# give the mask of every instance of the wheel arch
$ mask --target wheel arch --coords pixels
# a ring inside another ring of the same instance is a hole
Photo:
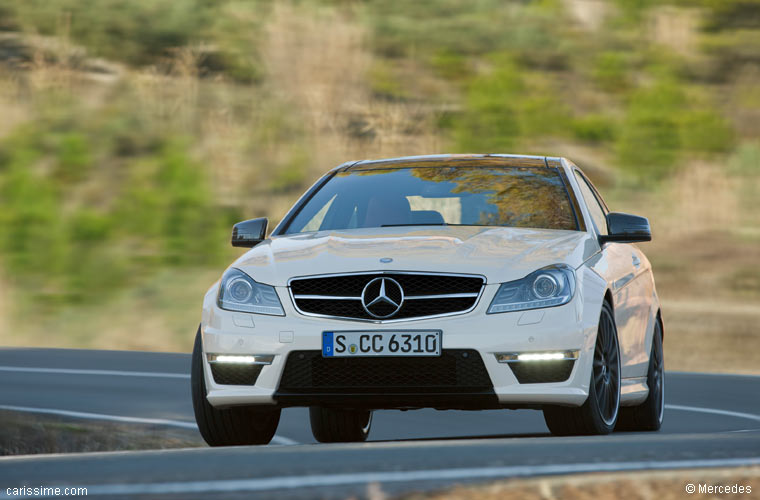
[[[661,340],[664,342],[665,329],[664,328],[664,322],[662,318],[662,311],[660,307],[658,307],[658,309],[656,313],[656,321],[659,323],[660,327]]]
[[[609,302],[608,303],[613,310],[614,310],[614,305],[613,298],[611,290],[608,288],[604,292],[603,301]]]

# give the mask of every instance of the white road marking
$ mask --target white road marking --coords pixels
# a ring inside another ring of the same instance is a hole
[[[687,406],[666,404],[665,409],[703,413],[747,419],[760,422],[760,415],[718,409]]]
[[[276,435],[272,438],[271,442],[276,444],[283,445],[297,445],[301,443],[286,437]]]
[[[376,471],[353,473],[273,477],[265,478],[153,483],[74,485],[80,487],[86,487],[89,495],[150,495],[204,493],[228,493],[232,492],[278,490],[314,487],[330,487],[372,483],[431,481],[454,481],[468,479],[484,479],[601,472],[618,472],[623,471],[748,466],[760,465],[760,457],[748,458],[706,459],[659,461],[609,462],[475,468],[456,468],[432,470],[394,471]]]
[[[197,423],[184,421],[163,419],[132,417],[94,413],[45,408],[5,405],[0,405],[0,410],[56,415],[74,418],[110,421],[126,423],[131,423],[168,426],[188,429],[197,430]],[[272,440],[272,443],[282,445],[295,445],[300,443],[288,438],[275,435]]]
[[[666,373],[667,375],[696,376],[723,377],[738,377],[753,378],[757,379],[760,378],[760,374],[740,373],[724,373],[702,372],[676,371],[667,371]]]
[[[34,373],[68,374],[73,375],[92,375],[115,376],[147,377],[158,378],[167,378],[190,379],[190,375],[186,374],[159,372],[145,372],[129,371],[107,370],[77,369],[51,368],[26,367],[10,366],[0,366],[0,371],[11,372]]]

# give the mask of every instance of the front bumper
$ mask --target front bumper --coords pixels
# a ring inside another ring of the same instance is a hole
[[[214,406],[255,405],[302,406],[324,405],[383,408],[423,407],[477,409],[505,407],[537,407],[550,404],[579,406],[587,399],[596,330],[596,321],[584,321],[584,316],[598,318],[598,314],[584,314],[583,294],[578,291],[569,304],[557,307],[520,312],[487,315],[486,311],[499,285],[486,285],[483,295],[473,311],[466,314],[432,319],[411,320],[393,324],[378,324],[301,316],[294,308],[285,289],[277,289],[286,317],[279,317],[230,312],[217,308],[212,291],[206,296],[202,325],[204,353],[274,355],[273,363],[262,367],[254,385],[222,385],[215,381],[209,364],[204,357],[208,401]],[[280,389],[282,375],[289,354],[294,351],[321,351],[322,331],[357,330],[374,331],[388,330],[437,329],[442,331],[442,346],[444,350],[464,349],[478,351],[492,386],[471,392],[421,393],[407,392],[396,394],[359,390],[351,394],[286,393]],[[497,361],[495,353],[554,351],[558,350],[579,350],[578,356],[567,381],[546,383],[519,383],[509,365]]]

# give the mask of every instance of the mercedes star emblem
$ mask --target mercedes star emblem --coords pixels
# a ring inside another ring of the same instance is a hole
[[[395,279],[384,277],[379,277],[373,279],[367,283],[362,292],[361,300],[364,310],[370,315],[375,318],[382,319],[390,317],[397,313],[402,307],[404,300],[404,294],[401,286]]]

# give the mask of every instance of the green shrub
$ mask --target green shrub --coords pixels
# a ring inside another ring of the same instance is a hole
[[[205,41],[211,44],[211,50],[205,54],[200,62],[202,70],[214,73],[223,73],[240,83],[258,83],[263,79],[264,73],[258,50],[261,43],[262,26],[266,23],[268,11],[272,3],[258,0],[227,0],[214,3],[213,15],[203,31]]]
[[[285,164],[275,166],[274,177],[271,183],[271,190],[275,193],[283,193],[296,191],[300,191],[305,188],[305,183],[307,179],[309,156],[307,151],[303,150],[294,150]]]
[[[68,29],[72,38],[87,47],[93,54],[134,64],[153,63],[167,55],[169,49],[187,44],[202,31],[212,17],[211,2],[203,0],[190,0],[183,2],[168,0],[135,0],[128,2],[113,0],[9,0],[9,5],[20,25],[49,35],[58,34],[64,29]]]
[[[546,67],[556,64],[556,55],[560,44],[555,29],[564,11],[558,2],[551,0],[531,2],[504,2],[500,0],[419,0],[411,2],[389,2],[385,0],[368,0],[361,4],[365,18],[372,28],[374,50],[383,56],[391,58],[416,57],[426,61],[440,54],[455,54],[467,57],[484,56],[490,53],[508,50],[519,52],[528,61]]]
[[[724,153],[732,147],[734,140],[734,132],[728,121],[714,109],[704,97],[695,92],[686,93],[687,88],[677,80],[661,75],[654,85],[637,90],[630,99],[617,141],[617,151],[620,164],[642,177],[657,180],[667,175],[676,164],[680,154],[685,152],[708,153]]]
[[[469,63],[469,59],[462,54],[451,51],[442,50],[436,52],[431,58],[430,63],[437,73],[447,80],[456,82],[461,81],[471,76],[471,69]]]
[[[624,24],[636,24],[641,22],[645,12],[652,6],[658,3],[658,0],[614,0],[615,6],[619,9],[620,13],[618,17],[618,21]]]
[[[668,174],[674,165],[680,145],[677,122],[673,117],[651,111],[641,111],[629,115],[624,123],[620,136],[618,151],[621,164],[638,174],[643,178],[660,179]]]
[[[65,298],[71,302],[80,302],[98,300],[98,296],[107,296],[122,289],[128,280],[130,271],[129,258],[120,246],[118,240],[110,239],[117,222],[112,215],[90,207],[81,207],[66,218],[67,233],[64,237],[67,244],[67,256],[63,273]]]
[[[32,158],[28,156],[23,156],[8,167],[0,180],[0,225],[3,229],[0,233],[1,248],[7,268],[13,278],[26,274],[39,276],[56,275],[63,264],[66,242],[55,185],[50,178],[45,178],[33,170],[34,163],[24,161]]]
[[[69,131],[63,134],[58,132],[59,123],[41,118],[32,126],[23,126],[0,142],[0,238],[0,257],[11,281],[18,283],[22,293],[48,304],[103,300],[144,276],[151,275],[167,266],[192,266],[217,264],[224,252],[231,215],[217,206],[206,175],[207,169],[190,158],[186,141],[165,138],[157,150],[143,153],[122,165],[117,151],[102,150],[98,168],[107,170],[109,181],[122,177],[122,182],[100,185],[99,191],[84,197],[78,184],[91,176],[96,137],[109,144],[108,127],[91,130],[89,124],[72,117],[67,123]],[[102,117],[88,117],[96,123]]]
[[[521,132],[525,138],[530,138],[567,135],[571,123],[569,112],[566,107],[557,97],[556,93],[549,87],[545,86],[531,85],[527,95],[519,100]]]
[[[381,59],[374,61],[369,71],[369,84],[373,94],[379,97],[390,99],[403,99],[408,97],[408,91],[404,87],[401,80],[396,77],[394,69],[391,62]]]
[[[630,100],[617,142],[617,151],[620,164],[644,178],[653,179],[663,178],[674,166],[681,144],[679,132],[678,116],[685,106],[685,97],[680,87],[673,82],[661,80],[651,87],[637,90]]]
[[[573,119],[572,124],[572,130],[575,137],[583,141],[596,142],[604,142],[613,140],[616,135],[616,124],[611,118],[603,114],[591,114]]]
[[[629,78],[628,73],[630,65],[625,55],[619,52],[612,52],[606,51],[597,56],[594,63],[593,76],[600,87],[606,91],[617,93],[624,91],[629,88]]]
[[[519,120],[519,107],[518,103],[523,87],[519,69],[510,61],[502,58],[490,73],[476,77],[469,86],[465,100],[465,110],[455,122],[454,133],[457,150],[469,152],[502,152],[510,150],[521,132]]]
[[[163,194],[162,205],[156,216],[163,218],[164,252],[169,263],[198,265],[211,263],[218,260],[220,244],[224,240],[221,236],[223,228],[219,214],[212,201],[212,195],[205,177],[206,172],[200,164],[190,159],[181,143],[168,143],[158,160],[156,183],[146,188],[158,189]]]
[[[456,117],[443,116],[441,123],[446,124],[451,123],[458,150],[473,152],[506,152],[522,141],[529,141],[536,138],[568,135],[571,123],[569,110],[559,97],[558,84],[540,72],[528,72],[508,55],[497,54],[490,57],[491,65],[488,71],[472,78],[467,86],[464,110]]]
[[[737,30],[706,34],[701,39],[701,47],[704,53],[709,56],[708,63],[707,77],[714,82],[729,82],[740,72],[747,67],[760,64],[760,30]]]
[[[705,17],[704,28],[709,31],[719,31],[737,29],[756,29],[760,24],[760,1],[756,0],[705,0],[704,2],[708,9]]]
[[[174,50],[190,45],[214,47],[201,55],[199,62],[201,71],[224,72],[237,81],[252,82],[260,77],[258,58],[255,49],[263,2],[255,1],[250,2],[202,0],[133,0],[125,2],[118,0],[7,0],[0,13],[6,13],[7,17],[0,24],[46,35],[68,34],[76,43],[87,48],[90,54],[137,66],[163,64],[174,55]]]
[[[64,182],[73,182],[81,180],[87,175],[87,171],[92,163],[91,148],[87,141],[87,137],[79,133],[69,133],[64,135],[60,138],[58,148],[57,177]]]
[[[733,143],[734,135],[733,129],[724,117],[709,109],[696,109],[684,113],[681,117],[681,135],[682,145],[686,150],[700,152],[713,152],[717,153],[729,151]]]

